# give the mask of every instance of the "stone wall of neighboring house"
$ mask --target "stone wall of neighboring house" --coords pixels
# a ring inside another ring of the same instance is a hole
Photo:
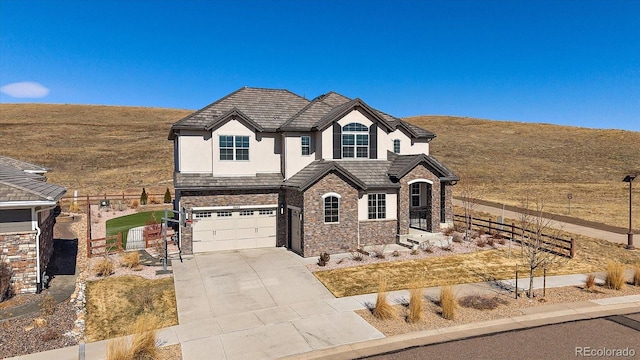
[[[304,192],[304,209],[303,222],[304,236],[303,251],[305,257],[317,256],[323,252],[334,253],[346,252],[357,247],[358,199],[358,190],[352,186],[348,180],[334,173],[330,173],[316,183]],[[324,223],[324,200],[321,196],[330,192],[340,194],[339,207],[339,223]]]
[[[37,277],[36,272],[36,231],[30,231],[28,232],[0,234],[0,243],[2,243],[2,256],[3,260],[9,262],[13,272],[11,280],[14,293],[18,294],[23,293],[35,293]]]
[[[362,246],[373,245],[392,244],[396,242],[397,226],[397,220],[373,220],[369,221],[360,221],[359,225],[360,243]]]
[[[293,189],[283,189],[281,200],[283,202],[279,205],[282,207],[284,216],[281,217],[282,221],[278,223],[278,246],[288,246],[289,226],[288,211],[287,206],[292,206],[300,208],[303,214],[304,219],[304,194],[300,191]],[[302,226],[300,230],[302,243],[304,244],[304,227]],[[279,244],[282,239],[282,245]]]
[[[281,195],[276,191],[269,191],[251,190],[226,191],[185,191],[180,193],[181,206],[185,207],[191,219],[193,215],[191,209],[194,207],[219,206],[236,206],[259,205],[275,205],[280,203],[279,199]],[[181,238],[181,250],[186,254],[193,254],[192,227],[180,226]],[[278,209],[277,214],[278,217],[276,221],[278,225],[282,222],[281,217],[283,217]],[[282,239],[277,239],[277,243],[281,243]]]
[[[445,186],[445,218],[442,222],[447,224],[447,227],[453,226],[454,221],[452,196],[453,192],[453,185],[450,183],[444,183],[441,185]]]
[[[37,290],[37,266],[36,231],[27,231],[29,232],[11,233],[0,234],[0,242],[2,246],[1,252],[2,260],[9,262],[13,272],[12,280],[13,291],[17,294],[22,294],[35,293]],[[40,240],[40,265],[41,273],[44,274],[53,252],[53,227],[55,223],[55,216],[52,212],[40,226],[41,231]]]
[[[400,188],[398,196],[399,201],[398,212],[398,220],[399,224],[398,229],[398,234],[405,235],[409,233],[409,229],[410,187],[408,184],[409,181],[417,179],[425,179],[430,180],[433,182],[431,194],[431,225],[432,231],[439,231],[440,227],[440,179],[430,171],[423,165],[418,165],[403,177],[399,180]]]

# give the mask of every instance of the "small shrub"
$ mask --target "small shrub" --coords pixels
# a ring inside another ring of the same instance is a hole
[[[492,296],[494,297],[479,295],[470,295],[463,297],[458,301],[459,305],[466,308],[470,308],[478,310],[492,310],[496,309],[500,305],[504,305],[509,304],[507,300],[499,298],[498,296]]]
[[[318,259],[318,263],[316,263],[320,266],[324,266],[328,263],[330,259],[330,255],[326,252],[323,253],[322,252]]]
[[[148,198],[148,202],[146,203],[151,204],[161,204],[161,203],[158,199],[157,197],[153,196],[149,196]]]
[[[133,335],[130,342],[124,337],[113,339],[108,343],[107,356],[107,360],[137,360],[158,359],[159,352],[156,340],[157,330],[159,326],[159,321],[155,315],[146,314],[139,317],[129,329]]]
[[[372,250],[373,256],[379,259],[385,259],[385,253],[386,245],[374,245],[372,248]]]
[[[394,250],[392,253],[393,258],[394,257],[398,257],[400,256],[400,252],[398,250]]]
[[[502,239],[504,239],[504,235],[503,234],[499,232],[496,232],[492,234],[492,237],[497,240]]]
[[[13,274],[13,270],[9,263],[2,257],[0,260],[0,302],[4,301],[4,300],[9,298],[13,295],[13,291],[11,283],[11,278]]]
[[[363,261],[364,257],[364,254],[356,250],[357,251],[351,251],[350,254],[352,260],[357,261]]]
[[[418,288],[414,288],[410,290],[410,295],[409,306],[408,311],[407,322],[414,323],[420,321],[422,317],[422,310],[423,306],[422,301],[422,289]]]
[[[496,246],[495,245],[495,241],[493,237],[489,237],[487,240],[487,244],[492,247]]]
[[[477,246],[482,248],[486,246],[487,244],[487,240],[481,237],[477,239],[476,244]]]
[[[114,266],[112,261],[107,258],[109,257],[105,257],[105,258],[97,262],[93,269],[96,275],[102,277],[111,275],[114,271]]]
[[[424,251],[428,253],[432,253],[433,251],[433,243],[432,245],[429,241],[425,241],[420,244],[420,248]]]
[[[125,267],[129,269],[132,269],[140,267],[140,253],[136,251],[132,251],[134,252],[126,252],[121,255],[120,263],[122,267]]]
[[[625,268],[623,264],[613,262],[609,262],[611,263],[607,264],[606,271],[605,286],[610,289],[619,290],[623,289],[625,284]]]
[[[140,196],[140,204],[142,205],[146,205],[148,200],[148,196],[144,187],[143,190]]]
[[[444,236],[452,236],[455,231],[456,230],[452,227],[448,227],[444,229],[443,228],[442,232]]]
[[[164,196],[163,202],[167,204],[171,203],[172,201],[171,193],[169,189],[170,188],[166,188],[166,190]]]
[[[486,234],[486,230],[482,228],[481,228],[477,230],[477,234],[479,234],[476,236],[481,236]]]
[[[154,293],[147,291],[142,292],[137,292],[133,294],[132,298],[134,306],[137,308],[136,314],[142,314],[148,312],[153,311],[155,307],[153,302],[154,298]]]
[[[594,288],[595,284],[595,275],[592,274],[588,274],[585,280],[585,289],[590,290]]]
[[[391,306],[387,300],[387,296],[386,292],[387,284],[386,278],[380,277],[378,285],[378,290],[376,302],[375,306],[373,310],[373,315],[377,318],[383,320],[387,320],[395,318],[395,310],[392,305]]]
[[[419,252],[418,249],[413,249],[410,251],[410,255],[418,255]]]
[[[60,334],[56,329],[50,328],[45,331],[45,332],[42,336],[42,340],[46,342],[54,340],[60,338]]]
[[[135,209],[136,209],[139,207],[139,203],[138,200],[135,199],[130,202],[130,208]]]
[[[634,265],[633,286],[640,286],[640,263],[638,263]]]
[[[43,299],[43,300],[40,306],[41,314],[44,316],[49,316],[53,314],[54,313],[57,302],[53,296],[51,295],[46,295]]]
[[[507,244],[506,243],[506,239],[503,237],[497,239],[498,244],[503,245]]]
[[[463,241],[463,239],[462,234],[458,233],[455,233],[452,238],[452,241],[456,243],[462,243]]]
[[[458,304],[455,295],[451,286],[445,286],[441,288],[440,295],[440,303],[442,310],[442,317],[448,320],[452,320],[454,319]]]
[[[80,212],[80,208],[77,202],[72,202],[69,207],[69,212],[72,213],[78,213]]]

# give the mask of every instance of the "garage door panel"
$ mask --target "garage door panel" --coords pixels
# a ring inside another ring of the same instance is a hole
[[[255,236],[254,238],[244,239],[236,239],[236,248],[239,249],[243,249],[256,248],[256,241]]]
[[[274,235],[272,236],[256,238],[256,247],[275,247],[276,245],[276,236]]]
[[[271,215],[273,216],[262,216],[256,217],[256,219],[255,223],[256,227],[274,227],[275,222],[275,215]]]
[[[241,228],[237,229],[236,234],[236,239],[248,239],[255,238],[256,236],[256,231],[255,227],[250,227],[252,228]]]

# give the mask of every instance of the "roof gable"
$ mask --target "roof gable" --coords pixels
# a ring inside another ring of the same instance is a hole
[[[264,131],[264,128],[255,122],[243,113],[237,108],[234,108],[222,115],[217,118],[205,127],[205,130],[210,131],[220,127],[225,124],[231,120],[237,120],[245,124],[249,128],[256,132],[260,132]]]
[[[395,129],[395,125],[386,120],[378,111],[368,106],[365,102],[358,98],[355,99],[335,107],[317,122],[314,127],[321,131],[327,128],[340,119],[352,111],[357,110],[364,114],[366,116],[373,122],[384,128],[388,131],[391,131]]]
[[[24,170],[8,165],[3,161],[0,165],[0,202],[29,201],[57,201],[67,192],[64,187],[46,182],[44,177],[33,173],[25,172],[30,170]]]
[[[459,180],[458,176],[432,156],[424,154],[412,155],[397,155],[389,152],[389,158],[392,162],[388,170],[388,176],[398,179],[402,178],[414,168],[421,164],[425,165],[428,169],[442,180],[447,181],[457,181]]]
[[[328,174],[333,172],[341,175],[354,184],[359,189],[364,190],[367,188],[366,184],[337,163],[333,161],[316,160],[301,170],[283,184],[283,185],[297,188],[303,191],[306,190]]]

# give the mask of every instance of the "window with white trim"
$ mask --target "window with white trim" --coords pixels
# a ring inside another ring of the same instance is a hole
[[[376,194],[368,194],[368,219],[386,219],[386,194],[382,193]]]
[[[259,215],[274,215],[274,210],[259,210]]]
[[[420,183],[413,183],[410,188],[411,192],[411,206],[415,207],[419,207],[420,205]]]
[[[210,218],[212,217],[212,212],[208,211],[206,212],[196,212],[193,214],[195,219]]]
[[[301,136],[301,152],[303,156],[310,155],[310,146],[311,140],[310,136],[306,135],[302,135],[304,136]]]
[[[216,214],[217,217],[230,217],[232,216],[232,212],[230,211],[218,211]]]
[[[242,216],[252,216],[254,215],[254,211],[250,210],[242,210],[239,215]]]
[[[369,131],[368,127],[359,123],[352,123],[345,125],[342,129],[342,158],[369,158]]]
[[[400,154],[400,140],[398,139],[394,139],[393,142],[393,152],[396,154]]]
[[[219,140],[220,160],[249,160],[249,136],[238,136],[220,135]]]
[[[324,223],[339,223],[339,197],[337,196],[332,195],[324,197]]]

